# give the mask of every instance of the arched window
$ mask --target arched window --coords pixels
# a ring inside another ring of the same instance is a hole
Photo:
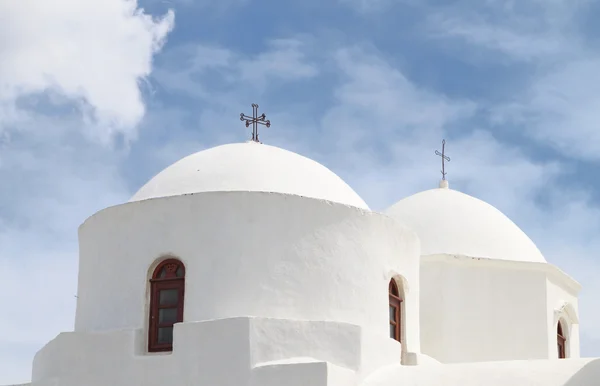
[[[174,324],[183,321],[184,290],[185,288],[185,267],[181,261],[174,259],[167,259],[159,264],[154,271],[150,283],[151,290],[150,295],[149,343],[148,348],[150,352],[168,351],[172,351],[173,337],[173,328]]]
[[[564,333],[563,332],[563,327],[561,321],[558,322],[557,331],[557,342],[558,354],[558,358],[562,359],[566,358],[566,337]]]
[[[400,342],[402,342],[401,336],[402,332],[402,307],[401,307],[403,300],[400,295],[396,281],[392,279],[389,284],[389,310],[390,332],[390,337]]]

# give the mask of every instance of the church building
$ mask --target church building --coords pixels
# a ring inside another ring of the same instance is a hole
[[[89,217],[79,228],[80,253],[75,331],[61,333],[34,356],[31,386],[494,386],[589,386],[600,385],[600,359],[580,359],[578,292],[581,285],[557,267],[547,262],[532,240],[512,221],[488,203],[450,188],[445,178],[434,188],[402,199],[383,212],[374,212],[348,184],[326,167],[299,154],[258,142],[257,123],[269,123],[255,113],[252,117],[241,116],[254,126],[253,141],[217,146],[182,158],[153,177],[126,203],[107,208]]]

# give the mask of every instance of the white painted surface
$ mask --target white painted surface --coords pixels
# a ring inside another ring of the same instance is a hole
[[[422,255],[443,254],[453,254],[505,260],[540,262],[545,262],[544,257],[528,236],[515,224],[497,209],[481,200],[448,188],[439,188],[418,193],[400,201],[384,212],[416,231],[421,241]]]
[[[210,192],[133,202],[106,209],[89,218],[80,228],[80,252],[78,297],[75,332],[62,334],[37,354],[34,364],[33,385],[45,385],[57,381],[56,386],[155,385],[173,384],[172,377],[182,384],[195,383],[220,386],[245,384],[280,385],[281,377],[301,373],[310,380],[309,384],[350,385],[382,366],[400,362],[404,353],[419,353],[419,244],[415,234],[389,217],[347,205],[277,193],[247,192]],[[186,282],[184,322],[176,326],[173,354],[147,354],[148,277],[161,256],[176,256],[186,265]],[[389,338],[388,283],[392,277],[398,278],[405,293],[407,331],[403,345]],[[313,358],[308,362],[294,367],[299,358]]]
[[[574,303],[579,285],[554,267],[545,263],[534,263],[472,258],[463,256],[435,255],[422,258],[421,271],[421,320],[422,352],[444,363],[455,363],[557,358],[556,337],[556,325],[548,322],[557,305],[559,297],[564,299],[566,293],[571,293],[567,300]],[[578,357],[579,348],[578,343],[572,347],[573,357]],[[548,287],[550,282],[558,284]]]
[[[172,386],[195,385],[236,386],[240,385],[259,386],[304,385],[343,386],[488,386],[594,386],[600,377],[600,360],[584,359],[512,361],[445,365],[431,362],[415,366],[406,366],[379,362],[375,371],[365,376],[364,363],[359,354],[362,340],[366,339],[361,328],[343,323],[277,320],[260,318],[234,318],[221,320],[177,324],[175,328],[175,349],[172,354],[164,355],[135,354],[131,348],[139,343],[140,333],[134,330],[91,333],[83,332],[63,333],[44,347],[35,357],[32,386]]]
[[[195,153],[180,160],[163,170],[149,181],[129,201],[139,201],[153,198],[203,192],[236,191],[247,191],[283,193],[321,199],[367,209],[367,204],[341,178],[324,166],[310,159],[283,149],[250,141],[245,143],[236,143],[219,146]]]
[[[172,197],[130,203],[106,209],[89,218],[80,228],[80,253],[78,293],[75,331],[99,331],[142,328],[146,323],[147,286],[149,272],[161,256],[177,256],[186,265],[185,321],[197,321],[242,316],[257,316],[290,319],[340,321],[387,333],[388,309],[387,288],[389,277],[396,272],[404,275],[411,289],[407,294],[407,302],[418,311],[418,243],[415,234],[384,215],[325,201],[272,193],[244,192],[220,192]],[[415,318],[407,342],[418,350],[418,312],[410,312],[408,318]]]
[[[500,362],[465,364],[421,366],[390,366],[382,369],[367,380],[361,386],[519,386],[595,386],[599,384],[600,376],[600,359],[569,359],[565,360],[544,360]]]
[[[181,323],[175,326],[173,354],[152,355],[136,352],[132,348],[141,344],[141,331],[127,330],[104,332],[74,332],[61,334],[42,349],[34,358],[33,385],[48,385],[55,381],[57,386],[121,386],[208,385],[223,386],[254,385],[258,386],[305,385],[329,385],[340,386],[357,385],[369,371],[363,358],[380,358],[377,363],[370,363],[375,369],[399,362],[400,350],[385,350],[386,345],[392,342],[385,334],[367,337],[378,344],[378,351],[389,352],[387,359],[373,352],[363,352],[364,329],[353,325],[335,322],[303,321],[242,317],[229,319]],[[290,382],[283,382],[288,377]]]

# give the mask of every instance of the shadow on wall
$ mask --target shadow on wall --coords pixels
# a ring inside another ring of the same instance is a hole
[[[587,386],[598,385],[600,382],[600,358],[588,363],[584,366],[574,375],[566,382],[564,386]]]

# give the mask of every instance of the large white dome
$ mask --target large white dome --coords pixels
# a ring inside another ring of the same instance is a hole
[[[364,209],[369,209],[367,205],[353,189],[334,173],[324,166],[306,157],[276,147],[253,142],[246,142],[219,146],[195,153],[180,160],[163,170],[142,187],[129,201],[139,201],[153,198],[205,192],[234,191],[271,192],[290,194],[331,201]]]
[[[412,228],[418,235],[421,240],[422,255],[449,254],[514,261],[545,262],[544,257],[534,243],[519,227],[500,211],[486,202],[460,192],[446,188],[438,188],[418,193],[402,200],[386,210],[386,214]]]

